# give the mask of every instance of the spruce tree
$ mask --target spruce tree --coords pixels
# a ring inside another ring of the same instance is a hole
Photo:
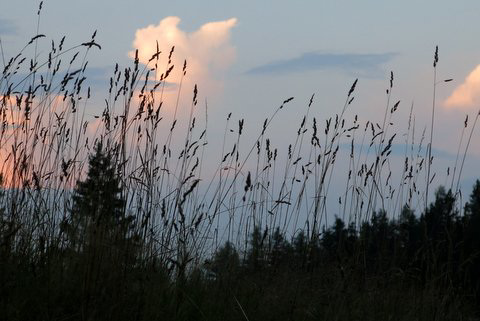
[[[104,245],[111,246],[113,242],[118,241],[127,233],[130,227],[132,219],[125,216],[125,202],[122,196],[122,191],[120,182],[120,178],[116,171],[116,167],[112,159],[111,152],[104,151],[102,143],[98,143],[95,148],[93,154],[89,158],[89,165],[87,175],[84,181],[78,181],[73,196],[73,205],[71,211],[71,221],[70,223],[72,228],[69,232],[69,238],[71,243],[76,246],[76,251],[85,249],[85,246],[93,246],[92,242],[101,241]]]
[[[134,268],[136,248],[133,230],[133,217],[125,215],[125,202],[122,196],[121,183],[111,151],[105,151],[103,145],[100,143],[95,146],[94,152],[89,158],[87,177],[82,181],[78,181],[73,196],[73,202],[70,219],[67,225],[68,246],[74,262],[71,272],[80,276],[81,282],[79,286],[81,291],[80,298],[82,312],[94,318],[101,318],[97,311],[107,311],[111,303],[122,301],[123,291],[121,285],[125,283],[130,271]]]

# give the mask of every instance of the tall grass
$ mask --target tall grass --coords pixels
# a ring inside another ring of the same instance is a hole
[[[381,209],[396,219],[404,206],[421,211],[428,207],[428,193],[434,174],[431,170],[435,101],[433,105],[429,137],[425,137],[425,129],[419,135],[412,105],[406,131],[397,131],[393,124],[401,101],[393,103],[394,75],[390,76],[383,122],[363,121],[349,109],[354,103],[357,80],[349,87],[340,113],[322,120],[311,115],[315,96],[308,100],[289,144],[274,145],[269,133],[279,113],[293,104],[303,104],[292,97],[284,99],[258,130],[253,141],[244,141],[245,119],[235,120],[231,114],[227,117],[222,152],[212,175],[206,177],[205,162],[214,162],[208,154],[208,107],[199,105],[197,88],[178,88],[177,96],[191,96],[188,120],[178,117],[178,109],[184,107],[177,98],[170,107],[163,98],[173,66],[174,47],[168,54],[156,52],[147,65],[141,66],[137,55],[131,67],[116,65],[110,78],[103,109],[97,115],[90,115],[92,97],[86,76],[89,55],[102,48],[96,41],[96,31],[89,40],[73,47],[65,48],[65,37],[52,41],[48,52],[38,55],[38,48],[47,46],[46,35],[36,34],[17,55],[7,60],[0,77],[0,148],[2,183],[0,228],[4,282],[22,279],[8,266],[24,266],[19,271],[35,274],[37,268],[45,280],[48,305],[43,312],[43,318],[55,317],[59,296],[55,291],[65,291],[54,275],[66,275],[74,259],[63,252],[70,245],[63,225],[72,221],[72,194],[77,182],[85,179],[89,156],[100,141],[111,155],[121,182],[122,198],[126,201],[122,215],[133,217],[134,226],[130,234],[138,236],[135,266],[162,270],[164,274],[152,274],[142,285],[141,307],[167,300],[145,284],[152,281],[156,284],[180,284],[204,266],[204,261],[215,253],[224,242],[231,242],[246,258],[251,232],[261,230],[264,239],[277,230],[289,240],[304,231],[308,242],[316,242],[332,223],[327,220],[337,214],[349,225],[358,229]],[[459,195],[459,182],[477,121],[477,114],[462,152],[463,131],[450,185],[454,195]],[[171,294],[190,303],[201,317],[202,307],[195,306],[195,295],[178,286]],[[403,135],[404,154],[400,162],[392,156],[393,147]],[[352,294],[344,288],[332,292],[338,305]],[[345,176],[345,186],[340,192],[332,188],[332,180]],[[342,176],[338,168],[339,158],[347,160],[348,173]],[[177,306],[160,308],[175,314],[163,317],[180,317],[181,309]],[[363,303],[381,299],[377,293],[370,293]],[[240,301],[234,297],[243,318],[249,319]],[[338,202],[338,213],[330,212],[332,199]],[[146,277],[133,273],[121,279]],[[185,78],[189,66],[186,61],[182,70]],[[434,67],[435,73],[439,57],[436,50]],[[89,319],[87,310],[84,315],[71,318]],[[166,113],[165,109],[174,110],[173,116]],[[25,54],[33,49],[32,59]],[[332,305],[337,314],[341,309]]]

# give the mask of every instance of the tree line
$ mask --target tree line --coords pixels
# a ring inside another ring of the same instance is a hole
[[[120,171],[111,152],[99,143],[89,159],[89,169],[85,179],[76,183],[70,211],[60,218],[59,232],[47,239],[40,238],[27,246],[17,243],[15,236],[23,230],[9,219],[4,201],[0,208],[0,320],[312,320],[324,318],[342,320],[354,318],[375,319],[391,316],[395,319],[454,319],[459,316],[478,316],[480,302],[480,181],[476,182],[463,212],[459,212],[453,192],[441,187],[436,191],[435,199],[422,214],[405,206],[395,220],[385,211],[377,211],[359,227],[336,218],[334,224],[312,238],[303,230],[296,231],[292,237],[278,228],[273,229],[254,227],[249,235],[245,249],[236,248],[232,242],[226,242],[210,256],[199,258],[188,269],[177,262],[167,262],[141,244],[143,230],[134,223],[137,218],[129,214],[127,201],[122,194]]]

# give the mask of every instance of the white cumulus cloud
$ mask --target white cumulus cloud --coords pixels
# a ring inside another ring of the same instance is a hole
[[[135,49],[138,49],[139,61],[146,65],[157,49],[157,41],[161,53],[159,57],[159,71],[163,72],[162,68],[166,66],[171,47],[175,46],[172,62],[175,66],[167,81],[172,84],[179,84],[182,75],[183,62],[187,60],[187,75],[183,81],[184,86],[193,88],[193,84],[198,84],[200,91],[206,94],[216,93],[222,86],[222,73],[233,63],[235,56],[235,49],[230,41],[231,29],[237,24],[237,19],[233,18],[223,21],[209,22],[201,26],[198,30],[191,32],[182,31],[179,27],[180,17],[171,16],[163,19],[156,25],[150,25],[136,31],[133,46],[134,50],[128,53],[132,59],[135,55]],[[152,62],[148,65],[153,67]]]
[[[456,87],[452,94],[446,99],[444,103],[445,107],[450,108],[463,108],[480,107],[480,65],[478,65],[466,78],[462,84]]]

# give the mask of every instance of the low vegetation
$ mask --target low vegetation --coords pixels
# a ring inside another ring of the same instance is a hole
[[[116,66],[109,82],[104,105],[96,116],[85,111],[92,99],[87,77],[89,52],[101,49],[93,34],[87,42],[65,49],[65,37],[51,41],[50,52],[38,55],[38,47],[46,44],[44,34],[36,34],[17,55],[5,61],[0,78],[0,153],[1,165],[0,222],[0,320],[444,320],[475,319],[480,312],[480,233],[480,181],[476,183],[467,203],[463,205],[459,188],[463,168],[478,117],[472,122],[465,120],[456,161],[447,172],[447,186],[438,188],[432,201],[427,197],[437,174],[433,171],[434,99],[430,129],[417,134],[412,107],[408,124],[400,131],[393,126],[400,102],[393,102],[394,74],[389,79],[383,122],[363,121],[351,112],[357,81],[349,88],[342,111],[324,120],[312,116],[313,95],[310,100],[289,145],[275,147],[268,135],[277,115],[293,101],[287,97],[265,122],[253,142],[244,140],[245,121],[228,115],[222,154],[213,174],[206,173],[208,138],[206,112],[198,103],[197,86],[193,90],[188,121],[166,114],[162,96],[174,66],[171,61],[174,51],[153,54],[148,65],[143,67],[136,58],[131,67]],[[347,160],[346,185],[339,197],[331,187],[339,157]],[[329,223],[331,198],[339,200],[336,220]],[[391,153],[401,136],[404,153],[400,156]],[[438,47],[434,55],[434,74],[438,66]],[[185,78],[188,70],[187,61],[182,69]],[[178,102],[171,109],[182,108]]]

